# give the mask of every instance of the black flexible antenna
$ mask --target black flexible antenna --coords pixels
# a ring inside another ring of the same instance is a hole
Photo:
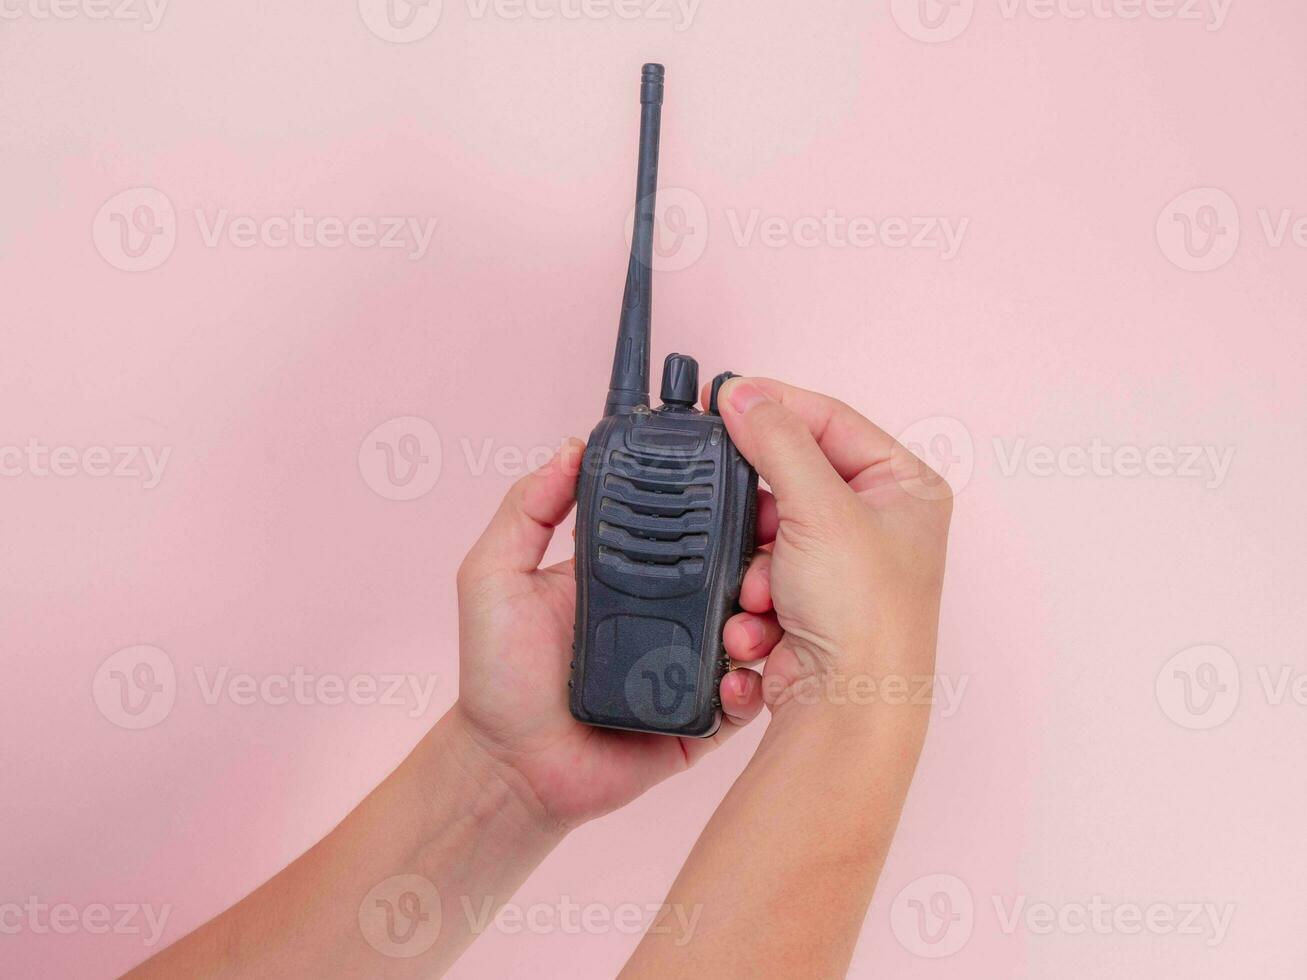
[[[636,195],[636,208],[631,249],[610,385],[604,415],[612,415],[649,407],[649,370],[651,325],[652,263],[661,115],[665,70],[661,64],[643,65],[640,95],[641,109]]]

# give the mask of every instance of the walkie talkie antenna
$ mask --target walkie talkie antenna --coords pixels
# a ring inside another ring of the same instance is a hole
[[[649,408],[649,369],[651,324],[652,264],[661,116],[665,70],[661,64],[643,65],[640,95],[641,107],[635,214],[629,263],[609,391],[604,412],[605,416],[630,412],[640,407]]]

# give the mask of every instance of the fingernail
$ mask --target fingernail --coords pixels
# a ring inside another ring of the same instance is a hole
[[[745,632],[751,647],[755,647],[761,644],[764,638],[764,632],[762,624],[755,620],[747,619],[743,619],[737,621]]]
[[[562,444],[553,461],[565,472],[569,475],[573,475],[579,471],[585,448],[585,442],[575,437],[568,437]]]
[[[762,402],[767,400],[767,396],[757,386],[746,380],[737,380],[733,379],[727,383],[727,397],[733,409],[740,414],[745,414],[753,407]]]

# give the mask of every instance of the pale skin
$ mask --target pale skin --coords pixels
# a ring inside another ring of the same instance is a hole
[[[926,731],[929,705],[873,694],[900,680],[932,675],[951,500],[944,482],[879,428],[837,400],[767,379],[735,379],[722,390],[721,412],[732,438],[771,489],[760,494],[757,553],[743,581],[740,612],[725,625],[724,646],[740,668],[722,678],[723,725],[710,740],[604,731],[574,722],[565,702],[575,597],[572,562],[541,568],[546,547],[573,506],[582,445],[573,439],[550,463],[515,484],[459,570],[460,699],[397,769],[324,840],[241,902],[131,972],[131,977],[440,977],[475,938],[474,924],[500,907],[565,835],[687,768],[769,707],[770,722],[758,749],[705,828],[668,895],[664,914],[635,950],[622,976],[829,977],[845,973],[907,792]],[[419,928],[394,929],[396,908],[406,910]],[[674,926],[694,915],[693,933]]]

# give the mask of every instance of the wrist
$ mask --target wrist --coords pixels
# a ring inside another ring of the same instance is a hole
[[[936,695],[935,652],[937,635],[936,618],[926,616],[914,621],[901,615],[893,619],[877,617],[874,637],[820,646],[791,639],[792,659],[772,675],[764,674],[762,693],[773,714],[773,725],[829,733],[837,737],[859,739],[866,733],[891,744],[920,744],[924,737]]]
[[[901,672],[878,669],[847,670],[835,665],[771,691],[764,680],[764,696],[773,714],[759,751],[797,752],[828,761],[833,769],[841,769],[840,760],[847,760],[851,767],[866,766],[869,758],[910,780],[926,736],[934,698],[934,673],[928,669]]]
[[[831,807],[839,799],[839,823],[853,853],[861,854],[870,838],[882,839],[887,846],[908,793],[923,746],[927,727],[926,718],[918,712],[884,715],[862,709],[815,709],[809,706],[793,705],[774,715],[750,765],[779,779],[782,772],[789,786],[819,807]]]
[[[565,835],[566,829],[554,822],[526,781],[510,766],[485,747],[456,703],[426,736],[420,749],[433,784],[445,784],[443,789],[457,792],[467,818],[488,833],[497,832],[513,845],[552,849]]]
[[[772,707],[772,717],[764,739],[782,743],[838,744],[847,746],[851,755],[870,747],[878,753],[888,753],[898,756],[911,756],[914,765],[929,726],[930,704],[866,704],[824,701],[799,695]]]

